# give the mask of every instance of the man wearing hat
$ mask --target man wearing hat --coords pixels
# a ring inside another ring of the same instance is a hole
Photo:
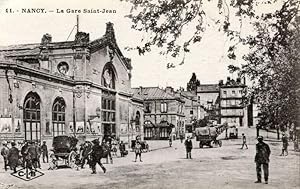
[[[15,142],[11,142],[11,146],[13,146],[9,149],[8,158],[8,159],[10,167],[14,172],[15,174],[16,170],[18,164],[19,158],[19,151],[16,147],[15,148],[16,144]]]
[[[190,136],[188,136],[184,144],[185,144],[186,150],[186,158],[188,159],[192,159],[191,156],[191,152],[193,147],[192,142]]]
[[[270,150],[269,145],[263,142],[263,138],[262,136],[258,136],[257,141],[258,139],[258,143],[256,145],[256,151],[255,160],[256,164],[257,180],[255,183],[261,183],[261,176],[262,172],[261,170],[261,166],[263,166],[265,184],[268,184],[269,168],[269,159],[271,151]]]
[[[4,162],[4,168],[6,172],[7,170],[8,162],[8,158],[9,148],[7,147],[7,143],[8,142],[4,141],[3,141],[2,145],[3,143],[3,148],[1,150],[1,155],[3,156]]]
[[[101,162],[101,159],[104,154],[104,152],[102,148],[99,144],[99,140],[97,139],[96,139],[92,141],[93,145],[91,155],[91,162],[92,174],[96,174],[96,164],[98,163],[102,169],[105,174],[106,170],[106,169]]]

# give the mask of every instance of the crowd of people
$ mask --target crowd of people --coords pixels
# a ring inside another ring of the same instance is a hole
[[[45,140],[42,144],[34,141],[27,141],[17,147],[16,142],[10,142],[10,145],[7,141],[3,141],[2,144],[1,155],[3,158],[5,172],[9,169],[13,170],[13,172],[17,172],[17,167],[21,166],[23,168],[36,169],[41,168],[41,161],[48,164],[48,170],[54,170],[58,168],[58,164],[59,158],[55,153],[53,149],[48,151],[48,147]],[[101,140],[97,139],[90,141],[86,141],[80,144],[77,152],[76,159],[75,163],[78,168],[84,169],[86,164],[91,168],[92,174],[96,174],[96,164],[99,164],[105,174],[106,170],[101,162],[101,158],[106,159],[106,164],[110,163],[113,164],[113,156],[117,156],[117,152],[119,151],[120,157],[124,157],[129,153],[124,142],[110,137],[106,137]],[[136,136],[135,145],[131,146],[133,151],[135,152],[135,163],[138,157],[141,163],[142,161],[142,155],[143,149],[142,145],[145,146],[146,142],[142,141],[140,136]]]
[[[48,151],[47,146],[45,140],[42,145],[36,142],[25,142],[22,146],[18,148],[15,142],[10,143],[11,147],[9,149],[7,140],[2,142],[3,147],[1,150],[1,154],[3,158],[4,162],[4,168],[6,172],[9,168],[15,172],[17,171],[17,166],[21,166],[24,168],[34,169],[41,168],[41,164],[40,161],[42,155],[43,163],[48,163]]]
[[[9,168],[15,172],[17,171],[17,167],[21,166],[24,168],[34,169],[41,168],[41,164],[40,159],[42,159],[43,163],[49,163],[49,169],[53,170],[57,168],[58,162],[57,164],[58,159],[52,151],[48,152],[48,148],[45,141],[41,144],[32,141],[26,142],[20,147],[17,147],[15,142],[10,142],[10,147],[9,149],[8,144],[5,140],[2,144],[1,155],[3,158],[5,172]],[[77,164],[83,169],[87,163],[92,170],[92,174],[96,174],[96,165],[98,164],[102,169],[105,174],[106,169],[101,162],[102,157],[107,159],[106,163],[110,163],[113,164],[113,153],[116,157],[116,153],[119,149],[120,157],[124,157],[129,153],[124,142],[111,138],[103,138],[101,145],[99,139],[96,139],[90,142],[86,141],[80,145]],[[262,168],[263,168],[265,183],[268,184],[269,170],[269,164],[271,151],[269,145],[264,142],[262,136],[258,136],[257,139],[255,161],[256,165],[257,179],[256,183],[262,183]],[[142,163],[142,155],[143,149],[149,149],[149,145],[138,136],[135,141],[134,145],[131,146],[135,154],[135,163],[138,159]],[[192,159],[192,154],[193,144],[190,136],[188,136],[184,143],[186,150],[186,159]],[[288,155],[288,138],[284,133],[282,136],[282,151],[281,156]],[[245,146],[248,149],[246,136],[243,132],[242,137],[242,150]],[[169,145],[172,146],[172,138],[170,135],[169,141]]]

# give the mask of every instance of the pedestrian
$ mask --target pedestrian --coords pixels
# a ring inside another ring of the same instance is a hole
[[[139,140],[136,142],[135,149],[135,156],[136,154],[135,158],[135,162],[136,162],[138,155],[141,163],[142,162],[141,155],[142,151],[141,147],[142,148],[140,141]]]
[[[169,138],[169,146],[172,147],[172,135],[170,135]]]
[[[248,148],[248,147],[246,143],[246,135],[245,137],[244,133],[242,133],[242,143],[243,141],[241,149],[243,149],[244,145],[245,146],[247,150]]]
[[[107,158],[106,159],[107,161],[106,161],[108,165],[108,161],[109,158],[112,165],[113,163],[113,161],[111,153],[112,147],[111,143],[108,139],[104,144],[104,147],[107,152]]]
[[[104,151],[100,145],[99,146],[99,141],[100,140],[96,139],[92,141],[93,145],[91,155],[91,162],[90,160],[92,170],[92,174],[96,174],[96,164],[98,163],[102,169],[104,173],[106,172],[106,168],[102,165],[101,161],[101,157],[103,156]]]
[[[21,149],[22,162],[22,166],[25,168],[26,161],[26,157],[28,152],[28,148],[29,144],[28,141],[25,141],[24,144]]]
[[[29,147],[28,145],[28,150],[26,158],[27,168],[32,169],[32,167],[35,169],[39,167],[38,162],[38,149],[34,141],[31,141]]]
[[[180,140],[182,144],[183,142],[184,137],[182,133],[180,136]]]
[[[7,143],[8,142],[4,141],[3,141],[2,145],[3,143],[3,148],[1,150],[1,154],[3,157],[4,167],[5,171],[7,171],[8,163],[8,158],[9,148],[7,147]]]
[[[119,149],[120,151],[121,157],[125,157],[125,153],[126,149],[125,145],[122,140],[119,145]]]
[[[193,147],[192,142],[190,138],[190,136],[188,136],[187,139],[186,138],[184,145],[185,143],[186,151],[186,159],[192,159],[191,154],[192,149]]]
[[[43,143],[41,147],[42,153],[43,163],[48,163],[48,149],[46,143],[46,141],[43,141]],[[46,162],[45,160],[46,158]]]
[[[19,151],[16,147],[16,143],[15,142],[11,142],[11,146],[13,146],[9,149],[8,158],[8,162],[10,166],[11,170],[13,170],[14,173],[18,172],[16,170],[16,169],[18,165],[19,159]]]
[[[263,138],[264,137],[260,136],[257,138],[258,142],[256,145],[256,151],[255,160],[256,164],[257,180],[255,183],[261,183],[261,176],[262,172],[261,170],[261,166],[263,166],[265,184],[268,184],[269,168],[269,159],[271,151],[268,144],[267,144],[263,142]]]
[[[37,168],[40,168],[41,169],[40,159],[42,154],[42,151],[40,143],[36,142],[35,145],[37,153],[37,161],[36,159]]]
[[[282,152],[280,156],[284,156],[284,152],[286,152],[286,157],[288,154],[288,148],[287,150],[288,146],[288,138],[283,132],[282,137],[282,144],[283,142]]]
[[[89,156],[92,150],[92,146],[89,144],[90,143],[86,141],[82,146],[81,151],[81,167],[83,170],[86,160],[89,164],[88,160],[89,162]]]
[[[52,150],[50,153],[50,157],[49,166],[48,170],[53,170],[57,169],[58,165],[58,162],[56,157],[54,153],[53,152]]]

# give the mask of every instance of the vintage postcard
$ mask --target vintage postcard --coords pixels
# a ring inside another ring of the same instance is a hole
[[[0,0],[0,189],[83,188],[197,189],[208,188],[218,189],[265,188],[300,189],[300,116],[300,65],[300,28],[299,1],[295,0],[94,0],[87,1],[74,0]]]

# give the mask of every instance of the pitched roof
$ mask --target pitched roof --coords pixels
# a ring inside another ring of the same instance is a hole
[[[219,92],[219,85],[217,84],[201,84],[201,85],[197,87],[197,92],[201,93],[202,91],[202,93],[205,92]]]
[[[108,22],[107,24],[106,33],[101,37],[92,41],[90,41],[86,44],[89,49],[91,49],[92,52],[109,45],[119,54],[121,59],[124,63],[125,65],[128,69],[132,69],[131,62],[130,63],[131,60],[123,56],[123,55],[115,40],[113,25],[112,23]],[[7,57],[22,57],[27,56],[34,57],[38,59],[40,54],[41,54],[43,45],[40,43],[34,43],[30,44],[21,44],[5,46],[0,46],[0,55]],[[75,45],[80,45],[82,44],[78,44],[75,40],[73,41],[51,42],[46,45],[46,48],[54,49],[65,48],[71,48]]]
[[[166,92],[166,91],[158,87],[142,87],[138,88],[132,88],[134,95],[141,96],[144,100],[161,99],[180,99],[176,97],[176,96]]]

